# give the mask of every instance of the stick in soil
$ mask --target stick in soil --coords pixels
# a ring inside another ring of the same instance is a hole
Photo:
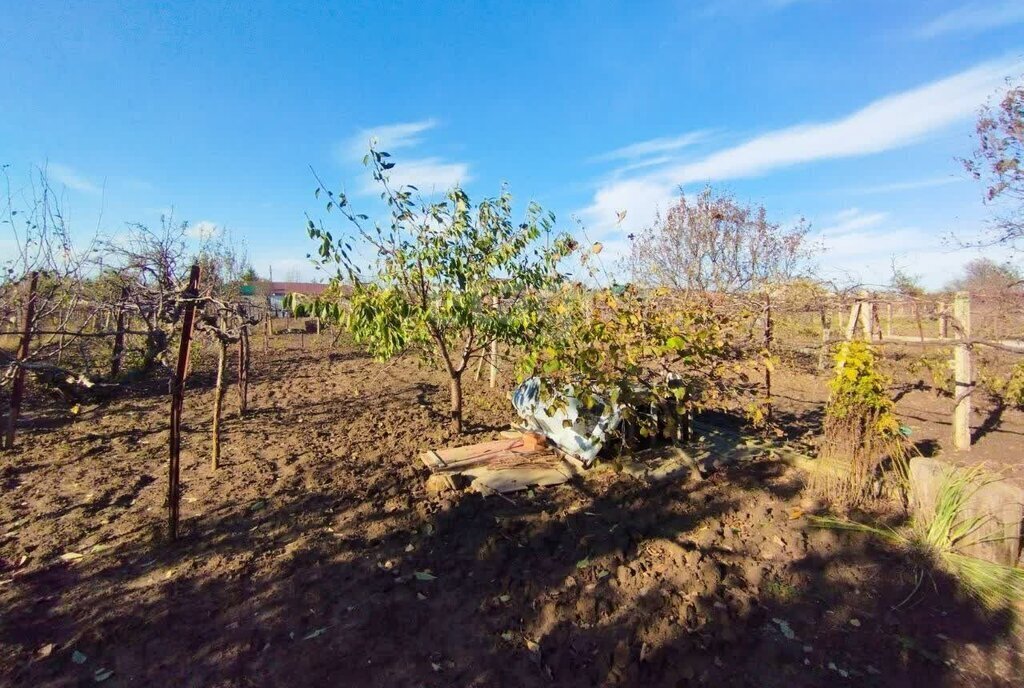
[[[170,421],[169,454],[168,519],[168,536],[171,541],[177,540],[178,532],[180,497],[180,459],[181,419],[183,408],[184,384],[188,368],[189,353],[195,313],[195,299],[198,294],[200,275],[200,266],[192,265],[188,286],[185,295],[189,300],[185,304],[182,320],[182,331],[175,374],[172,380],[172,395]]]
[[[219,466],[220,448],[220,422],[224,396],[225,392],[224,381],[227,353],[227,343],[224,339],[218,338],[218,360],[212,423],[212,452],[211,465],[213,470],[217,470]]]
[[[238,357],[238,380],[237,384],[239,395],[239,416],[244,416],[247,410],[248,381],[250,364],[250,348],[248,326],[243,326],[240,330]]]

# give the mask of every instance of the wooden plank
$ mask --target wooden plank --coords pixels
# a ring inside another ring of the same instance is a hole
[[[504,493],[527,489],[533,486],[549,486],[566,483],[570,477],[552,467],[540,468],[523,467],[515,469],[494,470],[486,468],[478,468],[463,473],[474,478],[471,485],[474,489],[485,493],[489,491]]]
[[[429,468],[433,470],[445,467],[443,460],[433,450],[429,450],[420,455],[421,461]]]
[[[433,473],[441,475],[463,475],[471,478],[474,489],[486,493],[497,492],[501,493],[525,489],[532,486],[544,486],[561,484],[571,479],[577,472],[575,468],[550,449],[527,451],[523,449],[521,436],[457,447],[426,451],[419,458]]]

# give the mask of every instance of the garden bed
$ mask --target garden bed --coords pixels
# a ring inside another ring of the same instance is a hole
[[[988,614],[957,595],[956,584],[937,571],[911,600],[916,563],[863,537],[810,528],[802,514],[814,507],[804,492],[800,475],[781,454],[751,446],[744,460],[720,466],[703,479],[638,480],[606,462],[567,483],[498,497],[449,490],[427,494],[428,471],[417,458],[429,448],[495,440],[514,418],[503,390],[467,381],[467,432],[458,438],[447,429],[447,380],[404,360],[384,367],[349,349],[330,354],[309,336],[303,352],[297,335],[272,338],[271,363],[255,350],[248,416],[238,420],[232,395],[227,398],[221,470],[209,469],[210,361],[200,357],[187,399],[183,461],[182,539],[171,546],[161,540],[166,489],[167,398],[160,384],[73,415],[49,409],[27,418],[20,450],[2,457],[0,505],[0,684],[33,686],[104,685],[250,686],[255,685],[475,686],[712,685],[1013,685],[1019,678],[1020,648],[1005,614]],[[1019,448],[1019,436],[996,427],[977,444],[981,452]],[[813,417],[782,400],[777,411],[793,433]],[[919,440],[930,426],[912,419]]]

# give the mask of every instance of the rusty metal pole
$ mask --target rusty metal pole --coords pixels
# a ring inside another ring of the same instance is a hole
[[[9,411],[7,421],[5,445],[6,449],[13,449],[15,440],[16,426],[19,415],[24,392],[25,378],[25,370],[22,364],[29,357],[32,332],[34,325],[39,272],[33,272],[30,279],[28,299],[25,308],[24,329],[22,333],[17,356],[18,364],[13,382]]]
[[[170,540],[176,540],[178,535],[180,492],[180,465],[181,419],[183,409],[184,385],[188,367],[190,346],[195,314],[195,300],[198,296],[198,290],[200,278],[200,266],[192,265],[187,289],[184,295],[187,300],[183,313],[181,338],[175,372],[172,382],[171,395],[169,473],[168,500],[168,535]]]

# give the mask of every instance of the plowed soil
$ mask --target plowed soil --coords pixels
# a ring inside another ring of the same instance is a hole
[[[796,507],[809,508],[798,473],[768,456],[720,471],[707,479],[648,485],[606,467],[562,486],[497,497],[466,493],[427,494],[419,453],[428,448],[495,438],[513,419],[505,391],[467,380],[467,433],[455,438],[446,427],[447,388],[443,377],[408,360],[381,366],[353,350],[281,335],[267,357],[256,347],[248,415],[239,419],[234,392],[228,392],[223,464],[216,472],[209,467],[210,360],[198,358],[187,391],[183,464],[183,537],[173,544],[164,540],[168,398],[159,381],[73,415],[32,397],[18,450],[0,457],[0,684],[23,686],[349,686],[603,686],[1020,685],[1022,656],[1008,614],[984,612],[957,592],[955,583],[921,563],[859,537],[810,528]],[[794,401],[792,423],[814,421]]]

